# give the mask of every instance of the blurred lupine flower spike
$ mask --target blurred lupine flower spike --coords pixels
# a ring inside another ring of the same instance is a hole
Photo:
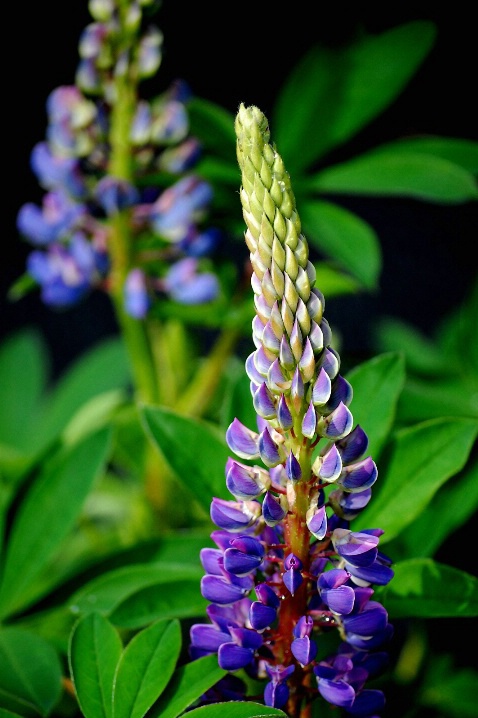
[[[255,349],[245,363],[257,416],[257,427],[251,430],[235,418],[225,435],[230,448],[243,463],[229,457],[226,467],[226,483],[233,500],[212,499],[211,518],[218,527],[211,535],[218,548],[203,557],[202,594],[209,602],[209,622],[191,627],[191,659],[217,652],[220,667],[233,672],[243,669],[248,675],[265,681],[264,703],[285,710],[293,718],[308,714],[309,704],[319,696],[353,716],[375,718],[386,701],[382,692],[364,685],[386,665],[387,655],[383,648],[394,632],[383,605],[373,599],[373,584],[384,585],[392,579],[391,561],[378,548],[381,529],[351,530],[350,524],[370,500],[378,469],[366,452],[368,440],[363,428],[355,424],[350,409],[352,386],[340,375],[340,356],[331,346],[332,334],[324,314],[324,298],[318,288],[287,171],[274,145],[269,144],[268,120],[258,108],[241,105],[236,118],[237,156],[242,175],[241,200],[253,272],[251,281],[256,311],[251,327]],[[334,632],[337,646],[331,655],[324,654],[320,639]],[[215,700],[226,700],[218,689]]]
[[[205,226],[212,197],[211,186],[191,173],[202,152],[199,141],[191,135],[185,102],[191,94],[185,82],[178,80],[162,95],[149,101],[139,96],[139,83],[155,74],[162,62],[162,32],[150,22],[150,15],[158,9],[154,1],[126,2],[119,0],[92,0],[88,6],[93,20],[83,31],[78,46],[79,60],[74,84],[55,88],[46,100],[47,123],[46,138],[33,147],[30,166],[45,194],[41,206],[26,202],[19,210],[16,224],[21,236],[36,247],[27,260],[27,273],[41,289],[42,299],[51,306],[66,307],[75,303],[95,287],[112,294],[132,318],[144,319],[157,298],[166,297],[182,303],[207,303],[216,297],[220,288],[215,273],[203,270],[200,257],[214,249],[218,238],[218,228]],[[122,228],[113,226],[121,214]],[[173,281],[178,273],[181,278],[179,287]],[[183,262],[189,262],[186,275]]]

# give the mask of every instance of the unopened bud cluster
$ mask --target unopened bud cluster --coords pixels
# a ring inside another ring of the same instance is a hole
[[[352,530],[349,525],[369,502],[378,467],[367,453],[368,438],[360,425],[355,425],[351,411],[352,387],[340,373],[340,357],[332,347],[331,329],[324,315],[324,297],[315,286],[316,275],[303,234],[288,173],[275,147],[269,143],[268,121],[258,108],[241,105],[236,118],[237,156],[242,175],[241,200],[246,227],[245,237],[253,270],[252,282],[256,312],[251,328],[255,349],[245,361],[258,425],[252,430],[235,418],[225,434],[229,446],[237,458],[228,458],[225,481],[233,500],[212,499],[211,519],[218,528],[210,534],[217,548],[204,548],[200,556],[205,572],[201,586],[203,596],[210,602],[207,611],[210,622],[191,627],[191,658],[217,652],[220,667],[231,672],[242,670],[255,679],[265,679],[264,700],[267,705],[286,709],[290,716],[300,716],[319,695],[331,704],[362,718],[377,716],[385,701],[382,691],[364,687],[367,680],[380,672],[388,659],[383,647],[393,633],[385,608],[373,598],[374,585],[386,585],[393,576],[389,558],[378,550],[381,528]],[[332,633],[337,636],[333,653],[324,653],[321,639]],[[221,700],[218,686],[203,701]],[[234,688],[236,698],[246,698],[237,683]]]

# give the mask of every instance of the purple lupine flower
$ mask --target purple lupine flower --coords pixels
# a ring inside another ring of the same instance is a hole
[[[349,527],[369,500],[379,471],[371,457],[365,455],[368,441],[364,430],[356,425],[349,407],[353,397],[352,385],[340,375],[340,355],[331,347],[332,333],[324,314],[324,295],[315,286],[315,270],[309,259],[288,175],[275,148],[269,144],[268,121],[258,109],[241,106],[236,120],[237,154],[242,173],[241,201],[247,229],[245,236],[253,270],[251,282],[256,313],[251,327],[255,350],[246,358],[245,369],[250,381],[252,403],[257,415],[257,432],[234,418],[225,435],[229,447],[239,459],[250,463],[260,458],[265,468],[243,464],[230,456],[226,464],[226,484],[236,501],[212,498],[211,517],[220,530],[211,534],[220,550],[202,560],[207,572],[202,585],[203,596],[231,610],[249,600],[248,615],[237,629],[225,622],[215,627],[211,636],[202,623],[191,628],[191,658],[197,657],[198,632],[212,652],[217,651],[219,664],[230,672],[243,668],[252,678],[265,680],[264,702],[296,716],[317,696],[355,716],[374,718],[385,702],[382,692],[365,687],[368,678],[383,669],[386,644],[394,633],[385,608],[372,598],[374,584],[385,585],[392,577],[391,561],[378,549],[382,529],[353,530]],[[322,633],[337,630],[337,650],[325,659],[318,660]]]
[[[219,286],[217,276],[210,272],[198,272],[198,261],[190,256],[180,260],[171,266],[165,278],[158,285],[173,299],[184,304],[197,304],[209,302],[215,299],[219,291]]]
[[[212,301],[219,293],[218,279],[212,271],[202,271],[197,260],[212,254],[222,235],[217,228],[204,226],[212,199],[212,186],[191,173],[200,157],[200,142],[190,134],[189,117],[185,103],[191,96],[190,88],[182,81],[176,81],[161,95],[149,100],[140,97],[139,82],[155,73],[161,61],[163,36],[158,28],[142,20],[145,3],[133,3],[124,12],[118,0],[89,5],[93,21],[85,27],[78,45],[79,62],[74,83],[53,88],[46,101],[47,126],[44,141],[37,143],[31,154],[31,168],[46,193],[41,207],[28,202],[19,210],[17,224],[20,234],[37,247],[61,242],[62,249],[49,250],[46,257],[36,254],[29,261],[30,276],[42,278],[42,297],[51,304],[70,304],[84,296],[89,289],[97,288],[112,293],[123,292],[126,313],[140,319],[145,317],[152,304],[167,295],[179,303],[198,304]],[[57,279],[71,263],[67,258],[76,251],[69,246],[76,232],[82,232],[106,261],[102,262],[103,271],[89,274],[89,286],[83,282]],[[122,100],[119,78],[126,78],[131,117],[126,113],[123,124],[117,123],[115,110]],[[114,216],[126,208],[132,208],[123,218],[120,242]],[[97,239],[100,222],[104,237],[99,248]],[[117,287],[118,275],[127,278],[125,286]],[[141,276],[148,291],[140,287]],[[115,272],[117,263],[121,265],[121,272]],[[156,182],[159,171],[163,181]],[[61,256],[62,273],[58,268]]]

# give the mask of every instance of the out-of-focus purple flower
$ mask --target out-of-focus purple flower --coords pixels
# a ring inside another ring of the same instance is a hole
[[[31,153],[30,160],[31,167],[42,187],[48,190],[62,189],[75,198],[80,199],[84,196],[85,190],[85,183],[81,173],[78,160],[73,157],[63,157],[54,155],[46,142],[39,142],[34,147]]]
[[[124,292],[125,298],[124,302],[127,313],[131,316],[137,319],[143,319],[147,314],[151,303],[147,288],[146,279],[143,271],[138,268],[134,268],[128,274],[125,283]]]
[[[78,233],[72,237],[68,247],[57,243],[49,245],[45,252],[38,250],[31,253],[27,260],[27,270],[40,286],[43,300],[46,304],[57,307],[66,307],[74,303],[88,291],[97,279],[98,269],[101,260],[90,242],[82,234]]]
[[[27,203],[22,206],[17,216],[17,227],[20,233],[26,237],[33,244],[39,246],[48,244],[60,240],[68,233],[74,229],[80,218],[86,214],[86,207],[74,201],[62,190],[58,189],[44,194],[42,208],[32,203]]]
[[[173,299],[183,304],[200,304],[213,301],[219,293],[219,284],[217,276],[210,272],[198,273],[198,261],[191,257],[187,257],[180,260],[171,266],[166,276],[162,281],[160,286]]]
[[[100,180],[96,185],[94,194],[95,198],[108,216],[112,216],[124,209],[135,205],[139,200],[140,196],[138,191],[130,182],[107,175]]]
[[[193,176],[186,176],[162,192],[154,204],[147,208],[147,215],[153,228],[159,235],[172,242],[178,242],[186,238],[192,225],[203,218],[206,209],[212,198],[212,188],[208,183]],[[144,215],[144,207],[140,212]]]

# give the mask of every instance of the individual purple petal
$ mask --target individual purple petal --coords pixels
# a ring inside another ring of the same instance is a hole
[[[302,404],[302,400],[304,395],[304,385],[302,376],[297,366],[292,379],[290,396],[293,405],[298,412]]]
[[[334,529],[332,536],[332,541],[335,549],[339,554],[343,558],[352,565],[361,567],[370,565],[375,561],[377,554],[378,537],[369,534],[357,532],[353,532],[346,529]]]
[[[245,459],[251,459],[260,457],[258,442],[259,435],[246,427],[236,418],[235,418],[226,431],[226,440],[229,447],[238,457]]]
[[[331,380],[334,380],[338,373],[340,368],[340,359],[337,353],[331,347],[327,347],[324,351],[320,361],[321,366],[329,376]]]
[[[331,381],[329,376],[325,370],[321,368],[313,387],[312,394],[312,401],[314,405],[325,405],[330,398],[331,388]]]
[[[317,654],[317,644],[307,636],[296,638],[291,642],[291,651],[298,662],[304,667],[314,660]]]
[[[236,502],[224,500],[214,497],[211,503],[210,515],[213,522],[220,528],[230,531],[236,532],[248,527],[253,524],[259,514],[261,505],[257,501],[257,507],[251,502]]]
[[[312,617],[308,615],[303,615],[305,616],[301,616],[294,627],[293,632],[294,637],[298,638],[302,638],[306,636],[310,636],[313,629],[314,623]]]
[[[209,548],[202,548],[200,551],[200,560],[203,567],[206,573],[216,575],[222,575],[221,569],[219,565],[219,560],[223,558],[223,553],[221,550],[207,547]]]
[[[336,514],[348,521],[353,520],[369,502],[372,495],[372,489],[367,489],[364,491],[353,493],[349,493],[340,489],[336,489],[330,493],[328,497],[329,503]]]
[[[208,272],[198,273],[198,260],[192,257],[186,257],[173,264],[169,269],[167,274],[162,281],[161,286],[169,295],[174,300],[183,304],[201,304],[214,300],[218,294],[219,290],[219,285],[217,277],[212,273]]]
[[[226,605],[231,604],[244,597],[246,593],[245,589],[231,583],[222,577],[210,575],[202,576],[201,583],[201,593],[206,600],[221,605]]]
[[[253,396],[253,405],[256,412],[265,419],[271,419],[276,417],[276,409],[273,397],[266,383],[263,382]]]
[[[284,375],[278,358],[272,363],[268,372],[267,379],[268,384],[272,391],[279,393],[286,391],[291,385],[291,381],[287,379]]]
[[[251,626],[256,630],[261,631],[270,627],[277,617],[277,609],[271,606],[265,605],[257,600],[251,604],[249,618]]]
[[[279,399],[277,411],[277,419],[280,426],[283,430],[289,430],[293,425],[293,421],[292,416],[287,404],[287,401],[284,395],[282,394]]]
[[[254,655],[254,651],[251,649],[243,647],[231,642],[229,643],[224,643],[219,647],[218,654],[218,661],[219,665],[223,670],[232,671],[243,668],[252,662]]]
[[[386,628],[388,621],[388,614],[384,607],[379,603],[375,601],[370,601],[361,612],[356,614],[347,616],[343,618],[343,624],[347,633],[352,633],[364,636],[370,636],[376,633],[381,632]]]
[[[355,593],[352,587],[348,586],[340,586],[333,589],[323,589],[320,593],[322,599],[334,613],[342,615],[347,615],[353,610],[355,597]]]
[[[233,548],[228,548],[224,554],[224,566],[225,570],[237,576],[244,576],[257,569],[261,564],[263,560],[262,557],[248,554]]]
[[[126,313],[136,319],[143,319],[147,314],[151,303],[148,293],[146,282],[146,278],[143,271],[138,268],[131,269],[126,278],[124,288],[124,300]]]
[[[272,588],[265,583],[260,583],[255,586],[255,590],[258,600],[265,605],[270,606],[276,609],[280,607],[280,600],[279,598]]]
[[[279,355],[280,346],[280,342],[275,333],[271,325],[270,321],[268,321],[265,326],[262,336],[262,342],[265,348],[271,352],[275,355]]]
[[[345,567],[349,572],[353,581],[359,585],[365,585],[369,584],[384,585],[388,584],[394,575],[394,571],[388,566],[383,564],[378,561],[376,561],[370,565],[363,567],[358,567],[346,562]]]
[[[111,217],[128,207],[130,207],[138,203],[140,198],[138,190],[128,182],[119,178],[107,175],[96,184],[94,194],[97,201],[108,217]]]
[[[209,652],[216,652],[222,644],[231,640],[230,634],[225,632],[220,631],[210,624],[194,624],[190,630],[190,638],[192,646],[202,649]]]
[[[245,500],[257,498],[261,494],[269,487],[271,481],[268,472],[258,467],[251,467],[230,459],[226,476],[226,485],[228,489],[236,498]]]
[[[337,447],[342,457],[342,461],[344,465],[357,460],[361,456],[364,454],[368,446],[368,437],[361,427],[358,423],[353,430],[345,437],[337,442]]]
[[[341,403],[348,406],[352,400],[353,396],[353,390],[351,385],[344,377],[339,374],[332,384],[331,394],[326,407],[328,411],[331,411],[337,407]]]
[[[288,370],[294,369],[295,363],[294,357],[288,341],[285,335],[281,338],[279,353],[279,359],[281,366]]]
[[[259,387],[264,381],[264,377],[258,370],[254,361],[255,353],[256,352],[252,352],[247,358],[245,364],[246,373],[251,380],[255,384]]]
[[[284,572],[282,576],[283,583],[287,588],[291,594],[293,596],[303,582],[303,578],[301,572],[297,570],[291,569]]]
[[[320,693],[325,700],[333,705],[345,708],[347,709],[351,707],[355,698],[355,691],[350,685],[343,680],[340,679],[335,681],[322,678],[318,678],[318,688]]]
[[[292,451],[288,455],[286,462],[286,468],[287,478],[292,481],[299,481],[302,475],[302,470],[299,462],[296,458]]]
[[[357,463],[344,467],[340,480],[340,484],[346,490],[350,492],[359,491],[369,488],[377,481],[378,471],[376,465],[370,456]]]
[[[315,358],[313,349],[310,341],[308,337],[307,337],[301,357],[299,361],[299,367],[301,371],[305,381],[310,381],[314,374],[315,368]]]
[[[313,438],[316,431],[317,419],[314,405],[311,401],[302,422],[302,434],[309,438]]]
[[[378,712],[382,711],[385,705],[385,699],[384,694],[382,691],[374,689],[364,689],[356,697],[352,705],[346,710],[351,715],[360,717],[375,716]]]
[[[343,437],[349,433],[353,425],[353,416],[347,407],[341,402],[334,411],[322,420],[323,424],[323,430],[321,426],[321,435],[334,440]]]
[[[285,510],[282,506],[279,500],[274,497],[270,492],[266,492],[262,505],[262,513],[264,520],[268,526],[274,526],[282,520],[286,514]]]
[[[342,469],[342,460],[339,452],[335,444],[332,444],[331,448],[321,457],[322,459],[320,467],[318,472],[318,476],[325,481],[329,482],[333,482],[340,476]]]
[[[219,529],[215,530],[210,534],[211,538],[222,551],[223,551],[230,546],[230,540],[236,536],[237,533]]]
[[[267,426],[259,435],[258,444],[260,456],[263,462],[269,467],[273,467],[282,462],[283,457],[279,449],[279,447],[274,441]]]
[[[325,506],[322,506],[317,509],[313,515],[307,518],[307,526],[309,530],[318,540],[322,540],[325,536],[327,532],[327,518],[325,508]]]
[[[289,689],[286,683],[282,682],[277,683],[273,682],[268,682],[265,687],[264,692],[264,703],[268,706],[280,709],[287,703],[289,696]]]

